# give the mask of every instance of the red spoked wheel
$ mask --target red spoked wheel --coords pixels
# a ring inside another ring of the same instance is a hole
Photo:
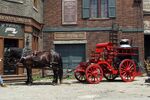
[[[86,79],[85,72],[77,71],[73,73],[75,74],[74,75],[76,79],[80,82],[86,82]]]
[[[105,63],[103,63],[99,65],[103,68],[103,74],[106,79],[106,80],[111,81],[116,80],[114,79],[118,77],[118,75],[117,74],[113,74],[108,70],[109,66],[108,68],[109,65]]]
[[[81,71],[84,70],[80,67],[82,66],[78,66],[74,72],[74,75],[76,79],[80,82],[86,82],[86,80],[85,71]]]
[[[127,59],[123,60],[120,64],[119,69],[120,76],[122,80],[126,82],[130,82],[133,81],[136,75],[135,76],[136,70],[136,65],[134,61],[129,59]]]
[[[96,84],[100,82],[102,80],[103,76],[103,71],[101,67],[97,64],[91,64],[93,65],[89,65],[86,70],[86,78],[88,82],[92,84]]]

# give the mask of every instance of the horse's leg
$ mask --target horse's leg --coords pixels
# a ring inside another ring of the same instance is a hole
[[[59,78],[60,84],[62,84],[63,74],[63,64],[61,56],[59,58],[59,63],[58,61],[59,67]]]
[[[32,84],[32,70],[28,65],[27,69],[27,73],[28,79],[27,80],[27,84],[30,85]]]
[[[59,73],[59,78],[60,84],[62,84],[63,74],[63,68],[59,68],[59,72],[58,75]]]
[[[56,83],[56,70],[53,69],[53,75],[54,73],[53,78],[52,84],[55,85]]]
[[[27,79],[26,84],[30,83],[29,82],[29,71],[28,67],[26,67],[27,75]]]
[[[58,70],[55,68],[53,68],[53,74],[54,72],[53,79],[53,83],[52,81],[53,85],[56,85],[58,81]]]
[[[33,81],[32,78],[32,69],[33,68],[29,67],[29,85],[31,85]]]

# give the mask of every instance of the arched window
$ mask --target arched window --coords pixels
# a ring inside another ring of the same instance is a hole
[[[38,6],[38,0],[33,0],[33,5],[36,9]]]

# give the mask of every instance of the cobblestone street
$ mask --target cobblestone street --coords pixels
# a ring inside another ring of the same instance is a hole
[[[80,83],[76,80],[64,80],[64,83],[61,85],[56,86],[50,85],[51,80],[48,80],[34,81],[34,84],[31,86],[26,86],[25,83],[10,84],[5,88],[0,87],[0,100],[130,100],[149,100],[150,98],[150,84],[145,82],[146,77],[136,77],[134,82],[126,83],[119,80],[119,79],[113,82],[108,82],[104,80],[101,83],[97,84],[84,84]]]

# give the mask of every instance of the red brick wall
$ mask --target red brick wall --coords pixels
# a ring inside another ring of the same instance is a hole
[[[113,22],[118,23],[120,28],[126,28],[124,29],[131,28],[143,28],[143,22],[142,5],[141,7],[137,7],[134,2],[134,0],[116,0],[116,19],[86,19],[88,20],[82,19],[82,8],[81,4],[82,0],[77,0],[78,5],[77,12],[77,25],[72,25],[66,26],[62,25],[62,2],[61,0],[45,0],[44,7],[44,22],[45,26],[43,27],[57,27],[55,28],[61,27],[61,28],[76,27],[80,28],[87,27],[92,28],[99,27],[111,27]],[[105,42],[109,41],[109,32],[99,31],[101,32],[87,32],[87,55],[89,55],[89,50],[95,47],[95,44],[99,42]],[[119,38],[128,38],[133,40],[133,45],[138,46],[139,46],[140,50],[140,60],[143,60],[144,54],[144,37],[143,33],[135,32],[126,33],[122,33],[122,31],[120,31]],[[44,48],[48,48],[52,43],[53,39],[52,34],[48,34],[47,32],[44,36],[44,44],[45,44]]]
[[[139,26],[140,24],[141,26],[142,20],[139,19],[142,18],[142,10],[137,7],[133,1],[135,0],[116,0],[116,7],[117,11],[116,12],[117,16],[115,20],[109,19],[104,19],[86,20],[82,19],[82,8],[81,4],[82,0],[77,0],[78,6],[77,4],[78,8],[77,10],[78,14],[77,20],[78,18],[77,26],[80,27],[86,27],[84,26],[93,27],[98,27],[107,26],[111,26],[112,21],[116,22],[117,23],[122,26],[129,27],[137,27],[137,22]],[[44,22],[45,26],[58,27],[62,26],[62,22],[61,24],[62,18],[61,20],[62,12],[62,5],[61,0],[45,0],[44,7]]]
[[[89,55],[90,57],[91,50],[94,50],[95,49],[95,45],[98,43],[107,42],[109,41],[109,32],[88,32],[87,35],[87,43],[86,48],[87,54],[86,54],[88,59]]]
[[[56,27],[61,25],[61,6],[62,8],[61,0],[45,0],[44,3],[44,22],[45,26],[51,26]]]

